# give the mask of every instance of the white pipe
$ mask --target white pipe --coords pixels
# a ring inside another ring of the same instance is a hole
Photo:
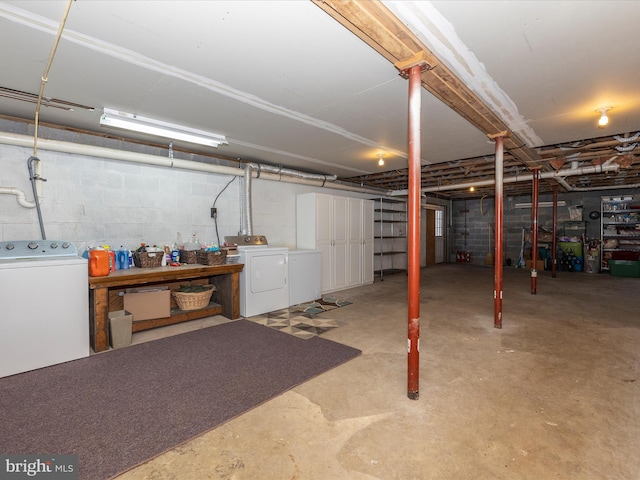
[[[252,199],[251,195],[252,191],[251,182],[252,171],[251,173],[252,165],[246,165],[244,172],[245,172],[244,176],[245,180],[244,189],[244,202],[243,206],[245,223],[243,226],[241,234],[244,235],[253,235],[252,220]]]
[[[610,190],[621,189],[636,188],[640,188],[640,183],[623,185],[613,186],[603,186],[581,187],[574,187],[569,184],[563,179],[557,179],[558,183],[564,187],[568,191],[580,192],[584,192],[600,190]]]
[[[12,187],[4,187],[0,186],[0,194],[11,194],[16,196],[16,199],[19,205],[26,208],[35,208],[36,206],[35,202],[30,202],[26,201],[26,197],[23,191],[19,190],[18,188]]]
[[[219,174],[240,176],[244,175],[244,169],[239,167],[232,167],[178,159],[125,151],[108,148],[47,139],[39,139],[40,149],[135,163]],[[353,184],[329,182],[330,176],[311,174],[298,173],[299,177],[285,174],[294,170],[260,165],[260,172],[252,170],[252,176],[261,179],[314,186],[374,195],[389,194],[388,190],[366,187],[359,187]],[[31,147],[33,143],[32,137],[5,132],[0,132],[0,143],[23,147]],[[280,173],[268,173],[266,169],[271,169]]]
[[[619,170],[619,164],[612,164],[610,165],[602,165],[590,166],[572,169],[563,170],[552,172],[544,172],[540,173],[539,178],[544,179],[552,178],[557,180],[568,176],[583,175],[613,171]],[[420,192],[434,192],[463,189],[471,187],[489,186],[495,184],[495,179],[489,179],[487,180],[423,188]],[[504,178],[502,183],[513,183],[530,181],[534,178],[532,174],[527,174]],[[391,196],[408,195],[408,190],[396,191],[391,192]]]

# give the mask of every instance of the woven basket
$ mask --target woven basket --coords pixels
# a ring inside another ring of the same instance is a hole
[[[145,268],[160,267],[162,263],[162,257],[164,254],[164,252],[134,252],[133,255],[134,266],[141,268]]]
[[[227,253],[225,250],[213,251],[207,251],[199,250],[196,256],[198,265],[199,264],[211,266],[218,265],[222,265],[226,263],[226,259]]]
[[[196,293],[188,292],[173,291],[172,293],[180,310],[187,311],[200,309],[205,307],[209,304],[212,294],[215,290],[215,286],[212,286],[206,291]]]
[[[185,250],[181,249],[180,252],[180,261],[181,263],[192,264],[196,264],[198,263],[197,258],[197,254],[198,250]]]

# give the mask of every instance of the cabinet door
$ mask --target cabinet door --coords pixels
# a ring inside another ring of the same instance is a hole
[[[329,243],[318,243],[315,248],[321,252],[321,292],[323,293],[332,290],[333,284],[333,246]]]
[[[348,243],[349,259],[347,285],[352,286],[360,285],[362,282],[362,236],[363,232],[362,223],[362,200],[353,198],[348,198]]]
[[[331,287],[332,290],[339,290],[347,287],[348,269],[348,249],[346,243],[334,244],[332,253],[333,257],[332,259],[333,275],[332,279],[333,283]]]
[[[347,285],[349,260],[348,239],[348,197],[334,196],[333,198],[333,252],[332,267],[333,265],[332,290],[344,289]]]
[[[315,214],[316,222],[316,243],[331,244],[333,240],[333,226],[334,222],[333,203],[332,195],[318,194],[316,197],[316,210]]]

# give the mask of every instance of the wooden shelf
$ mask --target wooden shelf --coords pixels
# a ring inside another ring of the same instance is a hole
[[[188,311],[184,311],[177,308],[172,308],[170,317],[151,319],[138,321],[134,321],[132,329],[133,333],[150,329],[174,324],[192,320],[209,316],[222,315],[223,311],[222,305],[211,301],[208,306],[200,309]]]
[[[211,266],[195,264],[190,264],[177,267],[137,268],[115,271],[104,277],[89,277],[90,310],[89,314],[90,330],[90,343],[95,352],[109,350],[109,330],[108,313],[123,308],[121,293],[125,292],[127,288],[155,285],[160,286],[173,286],[185,281],[215,284],[214,298],[206,308],[190,311],[182,311],[176,307],[172,308],[169,317],[149,319],[133,322],[132,332],[137,332],[149,329],[216,315],[223,315],[230,319],[239,318],[239,275],[243,268],[244,264],[230,264]]]

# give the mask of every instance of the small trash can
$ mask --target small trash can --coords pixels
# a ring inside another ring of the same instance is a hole
[[[129,312],[125,310],[120,310],[107,313],[108,314],[110,329],[110,345],[115,349],[131,345],[132,341],[132,329],[133,315]]]

